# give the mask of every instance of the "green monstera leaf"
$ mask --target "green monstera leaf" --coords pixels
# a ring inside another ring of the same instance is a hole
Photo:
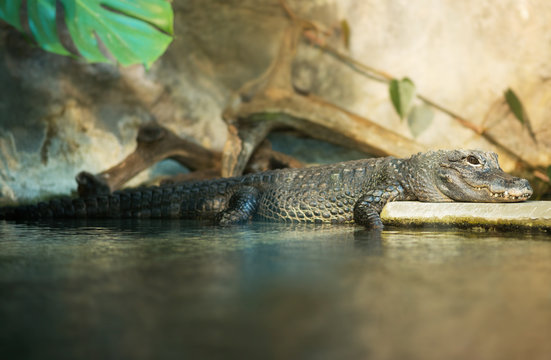
[[[172,40],[173,28],[173,13],[170,2],[166,0],[27,0],[27,19],[31,33],[41,47],[45,50],[64,55],[72,55],[62,44],[57,33],[56,20],[56,2],[60,3],[63,7],[65,15],[65,22],[74,43],[80,55],[90,62],[110,62],[109,58],[100,49],[99,39],[114,59],[123,65],[142,63],[149,66],[164,52]],[[23,30],[20,18],[23,0],[0,0],[0,18],[6,21],[18,29]]]
[[[19,30],[22,31],[22,27],[20,21],[19,12],[21,5],[22,0],[0,0],[0,18],[11,24]]]

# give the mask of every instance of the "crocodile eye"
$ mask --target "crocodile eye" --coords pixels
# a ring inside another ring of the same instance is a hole
[[[466,158],[468,163],[472,165],[481,165],[481,164],[477,157],[471,155]]]

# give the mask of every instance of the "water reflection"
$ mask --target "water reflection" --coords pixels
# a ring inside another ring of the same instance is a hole
[[[243,358],[245,354],[259,358],[372,358],[383,359],[406,358],[438,359],[445,358],[545,358],[551,351],[551,248],[549,238],[544,234],[455,231],[442,232],[392,229],[379,234],[348,226],[293,225],[262,223],[226,228],[207,226],[191,222],[153,220],[88,221],[29,224],[0,223],[0,348],[8,357],[51,358]]]

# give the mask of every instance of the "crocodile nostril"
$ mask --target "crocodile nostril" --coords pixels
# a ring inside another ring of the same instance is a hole
[[[530,196],[533,192],[533,190],[528,180],[524,179],[522,179],[522,183],[524,187],[524,192],[530,194]]]
[[[532,195],[533,191],[531,186],[527,179],[519,179],[516,181],[511,183],[510,186],[509,194],[512,196],[521,197],[528,197]]]

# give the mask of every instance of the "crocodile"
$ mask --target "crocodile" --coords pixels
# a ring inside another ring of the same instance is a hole
[[[62,198],[36,204],[0,209],[0,219],[73,218],[173,218],[206,219],[220,225],[234,224],[256,219],[285,222],[354,223],[373,229],[383,229],[380,213],[385,204],[392,201],[452,202],[517,202],[526,200],[533,194],[528,180],[505,173],[500,167],[496,153],[476,150],[437,150],[413,155],[408,158],[383,157],[349,161],[334,164],[292,169],[280,169],[235,177],[120,190],[108,195],[102,195],[85,198]]]

